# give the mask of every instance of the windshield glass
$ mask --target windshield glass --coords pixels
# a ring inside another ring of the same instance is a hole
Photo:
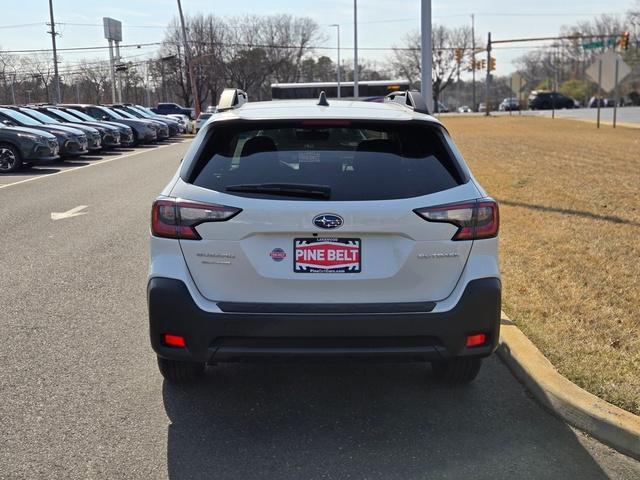
[[[44,114],[36,110],[30,109],[25,108],[20,110],[27,115],[35,118],[40,121],[44,123],[53,124],[59,124],[59,121]]]
[[[39,126],[43,125],[43,123],[28,116],[20,112],[14,110],[2,108],[0,111],[2,113],[14,120],[24,125],[31,126]]]
[[[193,185],[236,195],[264,198],[287,198],[287,190],[296,189],[288,198],[300,199],[297,190],[320,186],[330,191],[330,195],[316,195],[317,198],[339,201],[396,199],[422,196],[455,187],[464,182],[452,152],[447,148],[444,134],[439,128],[414,124],[370,123],[353,124],[349,122],[336,121],[336,126],[328,126],[324,123],[310,121],[273,127],[273,123],[260,129],[238,124],[220,125],[209,136],[191,175]]]
[[[136,117],[130,113],[124,110],[118,109],[114,109],[117,113],[118,114],[122,116],[124,118],[135,119],[138,117]]]
[[[143,110],[136,107],[127,107],[128,111],[130,111],[134,114],[144,118],[149,118],[152,116],[147,113],[143,111]]]
[[[72,109],[68,109],[66,112],[80,119],[93,122],[97,120],[94,118],[78,110]]]
[[[48,109],[48,115],[53,115],[57,117],[58,117],[70,122],[77,122],[79,118],[76,118],[72,115],[64,111],[55,109]]]
[[[103,107],[97,106],[98,109],[104,112],[112,118],[119,119],[123,119],[124,117],[120,115],[116,112],[114,110]]]

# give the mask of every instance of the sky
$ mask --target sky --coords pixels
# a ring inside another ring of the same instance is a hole
[[[451,26],[458,26],[471,23],[471,13],[475,14],[477,36],[484,38],[490,30],[494,39],[558,35],[561,26],[592,18],[602,13],[623,15],[636,3],[631,0],[614,0],[606,2],[599,0],[536,0],[535,4],[505,0],[462,0],[456,1],[432,0],[433,22]],[[161,42],[167,24],[177,12],[176,0],[54,0],[55,20],[61,35],[58,39],[58,48],[101,46],[108,44],[103,37],[102,17],[108,16],[123,21],[123,44]],[[341,48],[353,48],[353,0],[236,0],[232,2],[217,0],[182,0],[184,14],[210,13],[220,16],[281,13],[310,17],[320,25],[324,39],[321,46],[328,48],[316,51],[336,59],[336,29],[331,24],[341,24]],[[388,48],[402,45],[402,39],[409,31],[418,29],[420,18],[420,0],[358,0],[359,47],[368,48]],[[4,50],[51,49],[51,38],[46,32],[49,19],[48,0],[0,0],[0,48]],[[526,52],[528,47],[518,46],[495,50],[499,76],[514,71],[513,60]],[[107,51],[80,52],[61,52],[63,62],[73,63],[82,58],[95,59],[108,59]],[[157,47],[142,47],[122,50],[123,59],[135,61],[152,56]],[[361,58],[382,62],[391,55],[385,50],[362,50],[359,54]],[[343,61],[353,58],[352,51],[342,50]]]

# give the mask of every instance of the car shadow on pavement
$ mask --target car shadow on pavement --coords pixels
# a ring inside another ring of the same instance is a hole
[[[167,465],[169,478],[263,479],[360,478],[400,479],[431,478],[608,478],[570,428],[537,405],[497,359],[487,360],[476,383],[464,388],[446,388],[433,383],[428,366],[412,364],[249,364],[227,365],[209,369],[202,384],[190,386],[163,385],[164,406],[171,423],[168,430]]]
[[[577,216],[619,224],[625,224],[635,226],[640,226],[640,223],[620,217],[612,215],[602,215],[584,211],[574,210],[566,208],[541,205],[508,200],[503,200],[497,199],[499,204],[503,204],[508,206],[524,208],[540,211],[564,214]]]
[[[56,168],[36,167],[28,169],[24,168],[14,172],[8,173],[3,173],[2,176],[3,177],[28,176],[27,177],[33,176],[46,175],[59,172],[60,170]]]

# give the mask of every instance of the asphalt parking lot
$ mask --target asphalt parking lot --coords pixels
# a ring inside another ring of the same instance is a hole
[[[542,409],[495,356],[486,362],[478,380],[467,388],[444,388],[431,381],[429,366],[394,364],[229,365],[210,369],[203,384],[180,388],[163,382],[148,341],[145,298],[150,204],[176,170],[189,141],[183,141],[99,156],[0,177],[0,215],[3,232],[0,323],[4,337],[0,350],[4,370],[0,384],[0,466],[1,478],[207,478],[230,479],[271,478],[385,478],[522,478],[639,479],[640,463],[623,456],[571,428]],[[78,213],[52,219],[52,214],[74,211]]]

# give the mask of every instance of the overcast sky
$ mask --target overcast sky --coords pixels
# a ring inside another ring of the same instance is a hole
[[[510,0],[461,0],[457,1],[433,0],[433,22],[454,26],[471,23],[471,13],[476,14],[476,33],[484,39],[490,30],[494,39],[556,35],[562,25],[571,24],[604,13],[622,15],[633,5],[634,1],[568,0],[561,2],[554,0],[539,0],[526,4]],[[109,16],[123,21],[123,44],[157,42],[162,40],[164,27],[177,12],[176,0],[54,0],[56,20],[62,35],[58,42],[58,48],[105,45],[102,28],[102,17]],[[341,25],[342,47],[353,47],[353,0],[236,0],[232,2],[216,0],[182,0],[185,13],[212,13],[218,16],[283,13],[310,17],[320,24],[326,39],[322,46],[335,48],[335,29],[328,25],[337,23]],[[368,48],[387,48],[400,45],[405,33],[419,27],[420,0],[359,0],[359,45]],[[0,48],[6,50],[51,48],[50,36],[46,34],[48,18],[48,0],[3,0],[0,18]],[[527,49],[510,47],[496,51],[498,74],[508,74],[512,69],[511,61]],[[62,53],[63,60],[74,62],[83,57],[93,59],[108,58],[108,52]],[[155,47],[123,50],[123,57],[134,60],[153,55]],[[390,55],[388,51],[361,51],[361,57],[381,61]],[[318,50],[318,52],[335,58],[335,50]],[[343,59],[352,58],[352,52],[343,51]]]

